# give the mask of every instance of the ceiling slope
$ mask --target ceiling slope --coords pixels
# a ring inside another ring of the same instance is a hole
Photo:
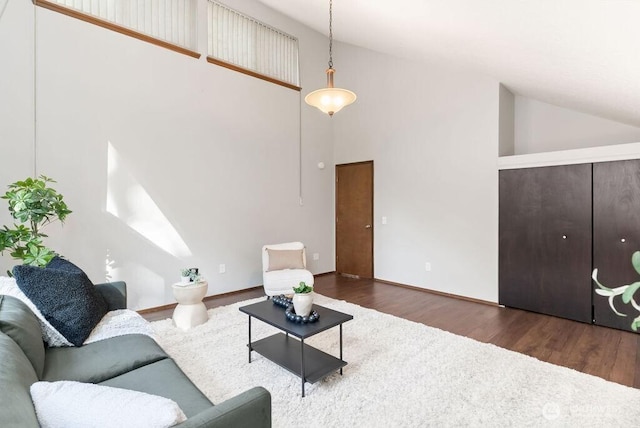
[[[640,126],[640,27],[640,1],[631,0],[368,0],[334,0],[334,36],[336,40],[400,57],[430,63],[443,61],[462,66],[493,77],[517,94],[635,126]],[[259,0],[264,4],[324,34],[328,33],[328,0]]]

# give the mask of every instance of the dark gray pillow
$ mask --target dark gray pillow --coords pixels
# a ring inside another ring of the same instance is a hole
[[[55,256],[46,266],[46,269],[56,269],[68,272],[75,273],[84,273],[80,268],[66,259],[59,256]]]
[[[70,342],[76,346],[81,346],[97,324],[108,311],[108,305],[96,289],[85,273],[73,265],[77,270],[71,268],[67,265],[60,268],[53,268],[48,266],[44,268],[26,265],[18,265],[12,269],[18,286],[40,311],[49,322],[55,328]]]

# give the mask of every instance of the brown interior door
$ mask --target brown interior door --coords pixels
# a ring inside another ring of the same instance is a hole
[[[499,301],[503,305],[590,323],[592,308],[591,288],[592,208],[591,197],[592,185],[591,164],[573,165],[500,171],[499,209]]]
[[[356,163],[336,165],[336,269],[337,273],[353,275],[363,278],[373,278],[373,161]]]

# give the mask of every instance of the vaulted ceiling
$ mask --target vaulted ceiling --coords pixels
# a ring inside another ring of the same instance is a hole
[[[428,63],[441,62],[456,64],[493,77],[517,94],[640,127],[640,0],[333,0],[333,39],[396,56]],[[323,34],[328,34],[328,0],[258,0]]]

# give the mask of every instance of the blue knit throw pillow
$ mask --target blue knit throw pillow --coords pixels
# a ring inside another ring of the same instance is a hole
[[[26,265],[18,265],[12,269],[18,286],[40,311],[49,322],[55,328],[70,342],[76,346],[81,346],[108,310],[107,304],[84,272],[66,260],[57,257],[45,268]]]

